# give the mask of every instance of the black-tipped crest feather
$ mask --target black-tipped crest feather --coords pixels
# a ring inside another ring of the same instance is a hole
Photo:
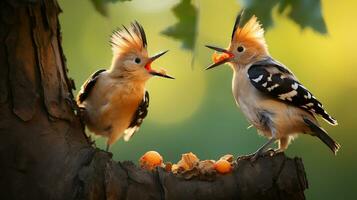
[[[135,21],[131,23],[129,27],[127,27],[123,25],[112,32],[111,38],[109,42],[110,42],[113,51],[124,50],[132,49],[134,48],[140,51],[142,48],[146,49],[147,47],[147,41],[145,33],[143,27],[136,21]]]
[[[134,22],[135,24],[138,28],[140,32],[141,37],[143,44],[143,45],[146,49],[147,45],[147,42],[146,35],[142,26],[136,21]]]
[[[242,9],[239,13],[236,18],[235,24],[233,28],[231,39],[232,40],[233,40],[235,33],[238,27],[239,27],[242,20],[242,17],[244,13],[244,9]]]
[[[134,40],[133,36],[132,35],[128,29],[123,25],[122,26],[126,32],[130,35],[130,37]],[[121,37],[126,40],[128,39]]]

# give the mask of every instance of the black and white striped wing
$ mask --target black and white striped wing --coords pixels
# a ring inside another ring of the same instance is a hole
[[[321,116],[328,122],[333,125],[337,125],[337,121],[326,112],[323,107],[322,103],[315,98],[312,93],[308,91],[305,87],[296,80],[290,71],[285,71],[288,69],[281,65],[273,64],[269,62],[268,63],[261,62],[253,65],[248,69],[248,76],[252,85],[261,92],[285,102],[301,108],[309,112],[317,114]]]
[[[145,93],[143,99],[139,105],[128,128],[124,131],[124,140],[127,141],[131,138],[136,131],[138,131],[144,119],[147,115],[148,114],[149,100],[149,95],[148,91],[145,91]]]
[[[89,95],[95,85],[97,80],[99,76],[102,72],[106,71],[105,69],[101,69],[92,74],[90,78],[84,83],[77,97],[77,103],[80,104],[84,102]]]

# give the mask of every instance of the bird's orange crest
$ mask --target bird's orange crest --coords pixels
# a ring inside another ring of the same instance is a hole
[[[111,36],[110,42],[112,47],[112,50],[114,54],[121,54],[123,53],[136,51],[140,52],[144,50],[146,50],[147,44],[146,36],[143,27],[136,21],[130,24],[132,25],[128,28],[127,29],[124,25],[122,29],[116,29]]]
[[[261,25],[257,19],[257,17],[253,15],[249,20],[243,27],[239,27],[239,24],[236,26],[232,36],[232,42],[237,43],[257,43],[257,44],[266,46],[266,43],[264,37],[264,30],[261,26]]]

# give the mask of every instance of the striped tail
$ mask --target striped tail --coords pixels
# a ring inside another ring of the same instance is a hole
[[[317,104],[314,104],[313,108],[314,112],[322,117],[325,121],[334,126],[338,125],[338,124],[337,120],[332,117],[332,116],[327,113],[325,109],[324,109],[322,104],[318,102]],[[316,98],[315,100],[317,101]]]
[[[305,123],[309,126],[311,130],[314,134],[314,136],[316,136],[332,150],[335,155],[337,154],[337,152],[341,146],[340,144],[335,141],[329,136],[325,130],[318,126],[314,123],[308,119],[306,118],[304,118]]]
[[[324,112],[320,114],[323,118],[323,119],[329,123],[330,124],[334,126],[338,125],[338,123],[336,119],[335,119],[331,116],[324,110]]]

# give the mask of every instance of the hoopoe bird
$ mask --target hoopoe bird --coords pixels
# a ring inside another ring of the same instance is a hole
[[[136,21],[128,28],[124,27],[113,32],[110,41],[112,48],[113,56],[111,66],[109,70],[101,69],[94,73],[83,85],[77,97],[77,103],[81,111],[82,118],[90,131],[97,135],[107,137],[107,152],[110,146],[123,136],[125,141],[128,141],[141,125],[148,112],[149,100],[149,94],[145,87],[146,83],[151,77],[156,76],[172,79],[174,78],[166,74],[165,70],[158,71],[151,68],[151,63],[168,51],[163,52],[151,57],[148,56],[146,36],[143,27]]]
[[[281,152],[287,149],[290,142],[298,133],[302,133],[316,136],[332,150],[334,154],[339,150],[340,144],[333,140],[319,124],[315,117],[318,115],[332,125],[337,125],[337,121],[326,112],[321,102],[305,87],[301,84],[293,73],[285,66],[270,56],[264,36],[264,31],[256,17],[252,16],[245,24],[241,26],[241,22],[243,11],[238,14],[232,33],[231,41],[227,49],[206,45],[209,48],[221,53],[219,54],[213,54],[214,63],[205,69],[210,69],[228,62],[233,71],[232,90],[235,101],[247,119],[249,123],[256,127],[258,133],[269,138],[271,138],[253,154],[248,156],[253,160],[271,151],[266,151],[273,142],[278,141],[278,149],[272,152]]]

